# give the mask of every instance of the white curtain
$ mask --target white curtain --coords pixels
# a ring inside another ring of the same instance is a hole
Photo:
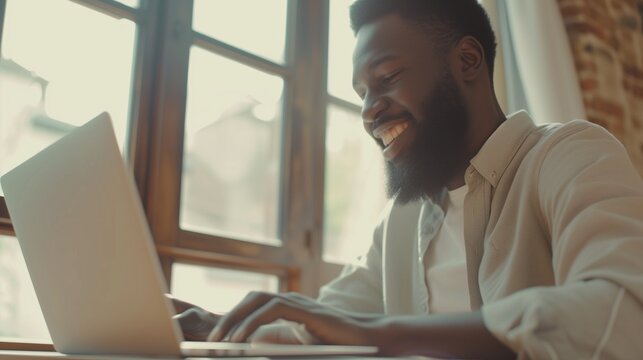
[[[511,112],[524,108],[528,110],[537,123],[558,122],[567,122],[574,119],[586,118],[577,74],[574,65],[571,50],[560,12],[556,0],[486,0],[482,3],[495,3],[488,8],[497,9],[497,13],[492,16],[497,18],[496,28],[499,45],[502,49],[506,84],[506,111]]]

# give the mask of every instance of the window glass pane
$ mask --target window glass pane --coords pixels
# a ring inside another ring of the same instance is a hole
[[[49,334],[23,258],[16,237],[0,236],[0,337],[6,337],[50,340]]]
[[[287,11],[287,0],[195,0],[193,14],[193,29],[204,34],[249,52],[282,64],[284,60]]]
[[[329,43],[328,80],[328,91],[331,95],[356,104],[361,105],[362,101],[356,94],[352,86],[352,74],[353,70],[352,57],[353,50],[355,43],[355,38],[350,26],[349,11],[349,6],[356,0],[331,0],[330,5],[329,32]]]
[[[0,63],[0,175],[5,173],[62,136],[75,126],[79,126],[103,111],[110,111],[121,148],[125,142],[129,110],[130,88],[136,25],[128,20],[118,20],[69,1],[55,0],[8,0],[7,5]]]
[[[283,81],[280,77],[269,75],[193,46],[190,56],[186,118],[180,225],[183,229],[213,234],[219,234],[261,243],[278,244],[279,181],[281,153],[281,112]]]
[[[279,277],[271,275],[241,271],[223,269],[211,267],[174,263],[172,269],[172,281],[171,292],[176,297],[200,306],[212,312],[221,313],[227,312],[235,306],[251,291],[278,292]]]
[[[359,114],[331,105],[328,109],[326,144],[324,224],[324,245],[323,256],[326,261],[339,262],[348,262],[365,253],[371,243],[373,230],[384,207],[386,199],[383,156],[377,145],[365,132]]]

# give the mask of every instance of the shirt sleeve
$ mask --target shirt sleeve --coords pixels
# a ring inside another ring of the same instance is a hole
[[[569,132],[552,145],[544,159],[538,179],[538,199],[546,228],[550,230],[553,266],[557,286],[525,289],[494,303],[485,304],[482,309],[486,325],[493,334],[519,354],[520,359],[638,359],[643,353],[643,342],[640,337],[643,326],[643,210],[643,183],[621,144],[602,128],[594,125],[586,125]]]
[[[382,246],[384,226],[387,216],[386,216],[374,230],[372,243],[366,254],[358,262],[346,265],[339,276],[321,288],[318,302],[346,311],[365,313],[384,313],[382,282]],[[390,204],[384,212],[386,215],[390,210]]]

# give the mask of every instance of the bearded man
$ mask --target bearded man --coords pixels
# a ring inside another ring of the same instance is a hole
[[[362,116],[366,133],[380,145],[387,166],[390,201],[362,264],[348,266],[339,277],[323,288],[317,301],[297,294],[252,293],[223,318],[177,300],[181,322],[188,338],[237,341],[313,342],[329,344],[376,345],[384,355],[421,355],[437,357],[566,359],[583,358],[639,358],[643,352],[643,342],[638,339],[643,323],[643,184],[620,143],[602,128],[584,121],[536,126],[525,111],[505,117],[492,90],[495,38],[486,13],[476,0],[359,0],[351,6],[351,21],[358,40],[354,54],[354,89],[363,100]],[[280,319],[303,325],[287,331],[280,325],[262,326]]]

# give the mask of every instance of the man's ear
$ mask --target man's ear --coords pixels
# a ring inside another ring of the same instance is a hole
[[[473,81],[478,77],[481,71],[485,71],[487,69],[484,65],[484,50],[478,40],[471,36],[465,36],[455,46],[458,65],[457,71],[459,72],[462,79],[465,83]]]

